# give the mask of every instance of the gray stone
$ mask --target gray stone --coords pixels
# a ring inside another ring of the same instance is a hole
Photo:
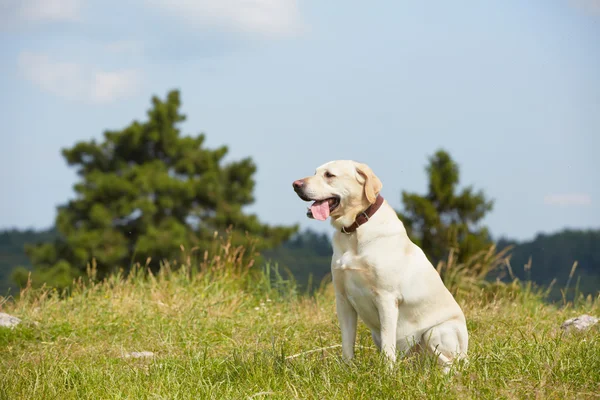
[[[5,313],[0,313],[0,327],[5,327],[12,328],[20,323],[22,321],[18,318]]]
[[[572,329],[581,330],[587,329],[596,324],[599,320],[598,318],[585,314],[578,317],[572,318],[564,322],[560,327],[568,331]]]

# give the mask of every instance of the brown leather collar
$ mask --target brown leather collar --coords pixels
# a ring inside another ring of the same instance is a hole
[[[354,223],[350,227],[341,227],[341,232],[348,234],[355,232],[357,228],[367,222],[377,211],[383,203],[384,199],[381,195],[378,195],[375,203],[371,204],[368,208],[357,216]]]

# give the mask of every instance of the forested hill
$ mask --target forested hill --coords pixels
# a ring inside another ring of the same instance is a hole
[[[11,293],[15,293],[16,288],[10,277],[12,271],[15,267],[20,266],[31,268],[31,264],[25,253],[24,248],[25,244],[32,244],[52,241],[57,235],[56,229],[52,228],[47,230],[37,231],[32,229],[24,230],[13,229],[0,231],[0,295],[6,294],[10,287]]]
[[[563,288],[567,282],[574,263],[578,262],[570,286],[574,287],[579,278],[579,288],[582,292],[596,294],[600,289],[600,230],[573,230],[569,229],[553,234],[539,234],[531,241],[520,242],[504,239],[497,240],[497,248],[501,249],[513,244],[511,263],[513,273],[522,280],[532,280],[541,285],[549,285],[553,279],[557,280],[555,284],[557,288]],[[531,260],[531,269],[527,272],[525,267]]]
[[[531,280],[540,285],[547,285],[556,278],[554,298],[559,294],[558,290],[565,287],[574,262],[578,262],[570,287],[573,288],[579,279],[579,288],[582,292],[596,294],[600,291],[600,229],[598,230],[566,230],[551,234],[539,234],[534,240],[519,242],[503,239],[496,241],[499,251],[510,245],[514,246],[511,259],[511,267],[515,276],[522,280]],[[281,264],[287,266],[301,283],[307,282],[309,274],[313,275],[313,286],[318,284],[329,272],[331,255],[331,246],[327,235],[304,231],[294,237],[278,249],[270,251],[266,255]],[[527,273],[524,267],[528,262],[531,256],[531,268]]]
[[[278,248],[262,252],[266,260],[278,264],[279,266],[289,270],[302,288],[307,289],[316,288],[321,282],[330,272],[330,267],[332,252],[332,247],[329,239],[329,235],[322,233],[318,233],[310,230],[306,230],[297,234]]]
[[[534,240],[521,242],[504,239],[497,240],[498,249],[513,245],[511,264],[513,272],[519,279],[531,280],[541,285],[547,285],[556,278],[555,288],[564,288],[574,262],[579,262],[570,287],[574,287],[579,276],[579,289],[584,292],[596,294],[600,289],[600,229],[598,230],[566,230],[551,234],[539,234]],[[299,283],[305,288],[312,274],[312,288],[319,285],[322,279],[329,274],[332,248],[328,235],[306,230],[297,234],[278,248],[262,252],[266,259],[275,262],[291,271]],[[4,294],[10,286],[14,292],[14,286],[9,277],[14,266],[31,266],[24,252],[24,243],[34,243],[52,240],[56,235],[54,229],[44,231],[20,230],[0,231],[0,293]],[[530,271],[526,272],[524,267],[530,258],[532,262]]]

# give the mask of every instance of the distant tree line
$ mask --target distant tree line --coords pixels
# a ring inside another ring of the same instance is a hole
[[[502,238],[496,243],[499,250],[512,246],[510,265],[514,275],[522,280],[531,280],[542,286],[548,286],[556,279],[550,296],[555,299],[561,296],[560,290],[564,289],[571,275],[569,288],[583,293],[596,295],[600,290],[600,230],[580,230],[566,229],[560,232],[552,234],[538,234],[533,240],[521,242]]]
[[[496,242],[499,251],[509,245],[514,246],[511,252],[511,264],[512,274],[522,280],[529,280],[546,287],[555,279],[552,294],[552,299],[560,299],[560,290],[566,286],[574,261],[577,265],[569,287],[574,290],[577,283],[580,293],[596,295],[600,289],[600,229],[597,230],[565,230],[550,234],[539,234],[533,240],[520,242],[512,240],[501,239]],[[295,278],[303,290],[314,289],[325,279],[329,279],[331,256],[332,252],[330,234],[316,232],[311,230],[305,230],[297,233],[279,246],[262,252],[264,261],[278,264],[282,268],[288,270]],[[19,289],[10,278],[16,264],[32,268],[24,249],[25,243],[38,243],[53,240],[57,234],[56,230],[36,231],[30,230],[20,231],[15,229],[0,232],[0,295],[6,294],[8,289],[14,294]],[[509,275],[505,273],[505,279],[510,279]]]
[[[57,230],[53,229],[41,230],[26,229],[26,230],[11,229],[0,231],[0,296],[5,295],[10,292],[10,294],[18,293],[18,287],[11,277],[14,271],[16,266],[25,266],[29,271],[32,267],[31,263],[25,251],[25,245],[30,244],[41,243],[53,241],[57,236]]]
[[[541,286],[547,286],[556,278],[552,298],[557,300],[560,296],[559,290],[564,288],[567,283],[573,264],[578,261],[569,288],[574,289],[578,281],[580,293],[597,295],[600,290],[600,230],[565,230],[550,234],[539,234],[533,240],[520,242],[512,240],[501,239],[496,242],[497,249],[501,250],[509,246],[514,246],[510,252],[510,265],[513,275],[524,281],[532,281]],[[316,233],[308,229],[297,234],[277,249],[268,252],[267,258],[287,267],[301,284],[307,284],[309,275],[313,275],[313,287],[329,275],[331,256],[330,235]],[[505,280],[512,279],[509,273],[505,271]],[[531,258],[530,269],[528,265]]]

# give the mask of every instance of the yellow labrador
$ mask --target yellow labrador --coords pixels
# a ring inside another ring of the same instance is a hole
[[[454,360],[467,357],[468,335],[465,318],[461,309],[422,250],[410,240],[402,223],[393,209],[379,194],[382,188],[382,183],[367,165],[349,160],[341,160],[327,163],[317,168],[315,175],[293,182],[294,190],[303,201],[314,201],[307,213],[308,217],[323,220],[330,218],[336,232],[333,238],[333,254],[331,267],[336,299],[336,308],[341,330],[343,358],[347,360],[353,358],[358,315],[370,330],[376,346],[387,356],[390,367],[395,363],[397,351],[403,356],[411,350],[420,351],[429,351],[437,356],[439,362],[447,373]]]

